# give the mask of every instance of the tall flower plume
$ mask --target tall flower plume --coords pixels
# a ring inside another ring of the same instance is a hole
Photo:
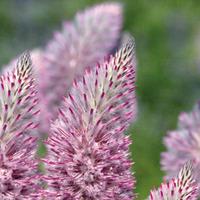
[[[174,175],[183,164],[189,160],[193,160],[195,164],[194,169],[196,179],[199,180],[200,176],[200,107],[198,104],[191,113],[182,113],[179,118],[179,124],[178,122],[179,127],[177,130],[169,132],[167,136],[164,139],[164,143],[167,149],[167,151],[163,153],[162,152],[161,164],[163,169],[166,173],[168,178],[169,177],[174,176]]]
[[[44,116],[41,116],[41,120],[47,119],[42,123],[44,126],[42,132],[48,132],[50,123],[48,122],[57,118],[58,110],[63,98],[67,93],[71,87],[73,79],[82,76],[85,68],[93,65],[98,61],[100,61],[111,52],[114,47],[116,47],[119,39],[122,23],[122,9],[120,4],[116,3],[104,3],[104,4],[92,7],[76,15],[75,19],[71,22],[66,22],[63,24],[63,28],[61,32],[55,32],[54,37],[47,45],[44,51],[42,51],[40,57],[38,56],[36,61],[39,66],[39,89],[42,103],[41,110]]]
[[[16,67],[0,77],[0,85],[1,83],[0,92],[0,139],[0,199],[27,199],[27,195],[35,188],[33,187],[34,181],[28,181],[34,176],[37,169],[37,164],[34,160],[37,137],[34,131],[38,123],[37,118],[38,111],[36,105],[38,101],[35,88],[34,81],[32,75],[32,67],[29,54],[25,54],[20,57]]]
[[[104,200],[117,199],[124,200],[133,199],[134,180],[131,171],[131,162],[128,157],[129,155],[128,150],[130,142],[129,136],[124,135],[123,132],[127,127],[134,114],[135,102],[134,90],[135,68],[133,65],[133,60],[134,46],[130,41],[125,47],[120,50],[108,60],[92,69],[86,71],[84,77],[79,81],[75,81],[71,90],[64,102],[58,118],[52,125],[49,137],[46,142],[48,149],[48,155],[45,161],[48,175],[46,179],[49,185],[49,190],[58,192],[56,197],[78,199],[95,199]]]
[[[161,184],[160,188],[156,190],[151,191],[150,195],[148,198],[148,200],[194,200],[198,199],[198,196],[199,190],[197,182],[194,180],[192,172],[192,167],[190,163],[186,163],[181,169],[177,177],[172,179],[167,183],[165,183]]]

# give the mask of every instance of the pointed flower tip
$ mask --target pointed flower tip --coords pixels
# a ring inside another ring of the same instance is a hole
[[[21,54],[21,55],[17,61],[17,63],[16,67],[20,69],[21,70],[27,69],[28,68],[32,68],[31,65],[32,67],[32,62],[30,53],[29,51],[25,51],[25,52]]]
[[[131,35],[127,35],[127,37],[123,44],[122,45],[122,49],[126,49],[124,50],[127,51],[129,55],[131,55],[133,57],[135,53],[135,45],[136,47],[135,42],[134,36],[133,38]]]
[[[22,62],[26,60],[27,61],[31,62],[31,57],[30,52],[31,51],[27,50],[26,51],[22,53],[18,60],[18,62],[22,61]]]
[[[181,168],[177,177],[178,178],[173,178],[167,183],[162,183],[159,189],[151,191],[148,200],[162,200],[166,199],[175,200],[186,200],[191,199],[189,200],[194,200],[198,199],[199,189],[199,187],[196,181],[193,177],[193,162],[191,161],[189,161]]]

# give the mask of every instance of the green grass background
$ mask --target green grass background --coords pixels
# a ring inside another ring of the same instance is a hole
[[[148,195],[150,188],[158,186],[161,181],[163,175],[160,169],[160,152],[164,150],[162,143],[162,138],[168,130],[176,128],[177,118],[178,114],[182,111],[189,111],[200,96],[200,14],[200,1],[186,0],[156,0],[152,1],[144,0],[125,0],[121,1],[124,5],[124,30],[128,31],[135,37],[138,63],[137,72],[137,81],[138,113],[137,121],[133,124],[129,130],[133,140],[133,144],[131,148],[132,156],[135,163],[134,170],[137,181],[136,189],[139,199],[143,199]],[[61,29],[61,22],[66,19],[71,19],[77,11],[89,6],[104,1],[90,0],[0,0],[0,65],[8,63],[11,59],[25,50],[44,45],[51,38],[53,31]]]

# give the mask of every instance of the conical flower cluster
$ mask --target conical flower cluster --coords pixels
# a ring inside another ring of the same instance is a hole
[[[136,115],[135,79],[136,67],[134,44],[129,35],[125,35],[120,39],[120,32],[122,24],[122,9],[119,3],[106,3],[89,9],[77,14],[74,21],[65,23],[61,32],[55,33],[54,39],[50,41],[44,50],[32,50],[33,68],[28,52],[13,61],[0,78],[0,199],[5,200],[111,200],[131,200],[136,198],[133,192],[135,185],[135,180],[131,170],[132,164],[129,153],[129,147],[131,143],[130,137],[124,133]],[[188,159],[195,158],[195,169],[197,168],[198,154],[198,144],[199,110],[191,117],[184,114],[181,132],[186,137],[182,140],[178,134],[176,141],[169,139],[169,147],[174,153],[166,153],[163,157],[164,163],[175,163],[175,158],[179,159],[173,168],[179,169]],[[160,188],[151,192],[148,200],[196,200],[199,193],[199,188],[193,176],[190,164],[186,164],[181,170],[177,178],[172,179],[167,183],[162,184]],[[49,135],[45,141],[48,152],[46,157],[42,160],[45,165],[45,174],[41,175],[38,171],[38,159],[35,159],[37,147],[38,137],[41,133]],[[184,142],[182,146],[183,152],[177,144]],[[195,149],[186,149],[192,147]]]
[[[36,94],[35,86],[32,74],[32,68],[29,54],[24,54],[19,60],[16,67],[11,71],[1,77],[0,82],[1,86],[0,91],[0,130],[1,128],[0,137],[0,199],[26,199],[26,195],[30,193],[33,190],[32,185],[34,181],[28,180],[36,176],[37,164],[34,160],[37,142],[37,137],[34,131],[38,124],[37,117],[39,112],[36,105],[37,105],[38,101]]]
[[[46,160],[48,176],[47,179],[51,188],[62,194],[68,195],[73,199],[97,199],[101,200],[105,199],[133,199],[133,195],[134,181],[131,172],[131,162],[128,157],[128,148],[131,143],[129,137],[124,135],[123,131],[126,129],[133,114],[133,109],[135,101],[134,91],[135,67],[132,62],[133,56],[133,43],[128,43],[125,47],[120,50],[112,57],[92,70],[88,70],[80,81],[75,81],[71,91],[65,101],[63,106],[60,110],[60,114],[57,120],[53,123],[50,136],[47,141],[48,152],[48,156]],[[68,194],[65,194],[67,190]]]

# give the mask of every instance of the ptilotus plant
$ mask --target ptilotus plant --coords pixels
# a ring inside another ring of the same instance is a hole
[[[134,114],[135,92],[134,94],[135,67],[133,57],[133,43],[128,43],[125,47],[120,50],[101,65],[97,65],[93,70],[87,70],[81,80],[77,82],[75,81],[71,91],[65,99],[58,118],[52,125],[52,129],[46,142],[48,147],[49,153],[45,160],[47,172],[43,180],[47,181],[48,186],[42,188],[38,183],[42,175],[37,175],[37,163],[34,158],[36,149],[37,134],[35,131],[38,124],[37,116],[39,112],[37,108],[38,102],[36,88],[34,82],[30,58],[28,54],[23,54],[14,69],[1,76],[0,105],[1,112],[0,119],[1,124],[0,167],[0,198],[3,200],[38,200],[68,199],[74,200],[78,199],[82,200],[97,199],[102,200],[119,199],[130,200],[134,198],[133,189],[135,185],[134,177],[131,172],[131,162],[129,158],[128,148],[131,142],[128,136],[123,133],[128,126]],[[198,187],[192,176],[191,167],[187,163],[180,172],[178,177],[161,186],[159,190],[153,190],[150,195],[149,200],[162,200],[166,199],[175,200],[195,200],[199,191]]]
[[[177,177],[172,179],[168,182],[166,183],[162,183],[159,189],[155,190],[152,190],[149,197],[148,196],[148,200],[193,200],[197,199],[199,192],[198,184],[197,183],[193,178],[193,174],[191,162],[190,164],[189,162],[185,164],[180,171]]]
[[[136,63],[134,52],[134,43],[125,37],[119,42],[122,22],[122,9],[119,3],[108,3],[93,7],[81,13],[77,14],[74,21],[64,23],[62,31],[55,33],[54,39],[49,42],[45,48],[31,51],[33,62],[32,66],[29,54],[25,54],[13,62],[0,79],[0,125],[1,129],[0,142],[0,199],[7,200],[130,200],[138,198],[133,191],[135,187],[135,179],[131,170],[132,164],[129,153],[129,147],[131,143],[130,136],[124,133],[136,115],[135,80]],[[152,191],[149,197],[150,200],[195,200],[199,189],[192,175],[193,173],[189,164],[186,164],[180,172],[177,178],[161,185],[160,189]],[[35,159],[37,147],[38,137],[40,133],[45,133],[49,135],[45,141],[48,151],[47,157],[43,159],[46,174],[42,175],[38,173],[38,159]],[[117,46],[123,46],[116,53]],[[116,52],[113,56],[107,56],[112,52]],[[43,124],[38,126],[38,120]]]
[[[122,6],[118,3],[105,3],[90,8],[76,15],[73,21],[69,22],[64,22],[62,30],[55,32],[54,37],[33,61],[37,64],[39,79],[39,88],[41,103],[41,114],[42,112],[41,121],[43,121],[41,128],[41,132],[48,133],[49,129],[50,121],[56,119],[58,113],[57,111],[63,99],[63,96],[67,94],[71,87],[72,81],[79,76],[81,76],[86,67],[92,67],[98,61],[100,62],[106,56],[116,47],[119,40],[122,24]]]
[[[164,143],[167,149],[166,152],[162,153],[161,163],[162,167],[162,168],[166,173],[167,177],[169,177],[174,176],[174,175],[183,164],[184,163],[189,160],[193,160],[195,164],[194,169],[196,179],[199,180],[200,176],[200,154],[199,150],[200,144],[200,108],[198,104],[191,113],[183,113],[179,116],[178,129],[174,131],[170,131],[166,137],[164,139]]]
[[[113,56],[103,63],[90,70],[86,70],[85,74],[80,81],[75,81],[70,92],[64,101],[64,104],[60,110],[58,119],[51,125],[51,132],[46,143],[48,150],[48,155],[45,160],[47,172],[47,180],[49,187],[57,192],[57,196],[68,199],[105,199],[119,199],[124,200],[133,199],[134,179],[131,172],[131,167],[132,163],[129,159],[129,154],[128,149],[131,142],[129,138],[124,133],[130,122],[133,117],[135,104],[134,86],[135,76],[135,67],[133,64],[133,43],[128,43],[125,47],[120,50]]]
[[[129,154],[128,149],[131,142],[128,136],[124,134],[134,114],[135,102],[134,84],[135,80],[135,72],[133,44],[129,42],[126,46],[121,49],[102,64],[98,65],[91,70],[87,70],[81,80],[75,81],[71,90],[60,109],[58,119],[52,124],[50,133],[46,143],[48,150],[48,155],[45,161],[47,173],[44,178],[48,185],[47,189],[38,194],[45,199],[70,199],[91,200],[95,199],[104,200],[131,200],[136,198],[133,192],[135,185],[135,181],[131,171],[131,167],[132,163],[129,159]],[[199,191],[198,185],[194,179],[191,165],[187,163],[180,171],[178,177],[171,180],[167,183],[163,183],[158,190],[154,190],[150,193],[149,200],[164,200],[168,199],[173,200],[195,200]]]
[[[15,68],[6,74],[1,76],[1,88],[0,92],[1,112],[0,171],[0,198],[3,200],[47,200],[52,199],[61,200],[65,199],[74,200],[78,199],[82,200],[97,199],[102,200],[119,199],[130,200],[134,198],[133,190],[135,183],[131,170],[131,162],[129,158],[128,148],[131,142],[128,136],[123,133],[127,127],[134,114],[135,95],[134,90],[135,68],[133,59],[133,44],[129,43],[106,61],[92,70],[87,71],[83,77],[79,82],[75,81],[72,90],[65,99],[58,118],[52,125],[52,130],[47,141],[49,153],[45,161],[47,170],[47,174],[42,179],[47,181],[49,187],[40,187],[38,182],[42,176],[36,174],[37,170],[37,164],[34,158],[36,149],[37,133],[35,133],[35,129],[38,123],[37,116],[39,112],[37,108],[37,94],[34,83],[29,55],[25,54],[20,58]],[[153,190],[150,195],[149,200],[162,200],[166,199],[175,200],[194,200],[199,190],[197,184],[193,179],[190,165],[186,164],[180,172],[178,177],[161,186],[159,190]]]
[[[34,131],[38,124],[37,117],[39,112],[36,105],[38,102],[34,80],[32,74],[32,67],[29,54],[23,54],[14,68],[0,77],[0,149],[0,199],[4,200],[23,199],[28,199],[30,193],[37,189],[36,180],[37,163],[34,158],[37,144],[37,135]]]
[[[58,113],[57,111],[63,99],[63,96],[66,96],[71,87],[73,80],[79,76],[81,76],[86,68],[93,67],[95,63],[103,61],[104,57],[109,56],[109,54],[115,50],[119,43],[121,35],[122,23],[122,5],[119,3],[104,3],[87,9],[77,14],[73,21],[66,21],[63,23],[63,27],[61,31],[56,31],[53,38],[47,44],[45,48],[38,49],[31,51],[35,72],[37,73],[38,89],[40,100],[39,106],[41,111],[39,131],[42,134],[48,134],[49,130],[50,122],[56,118]],[[11,65],[16,62],[16,59]]]

